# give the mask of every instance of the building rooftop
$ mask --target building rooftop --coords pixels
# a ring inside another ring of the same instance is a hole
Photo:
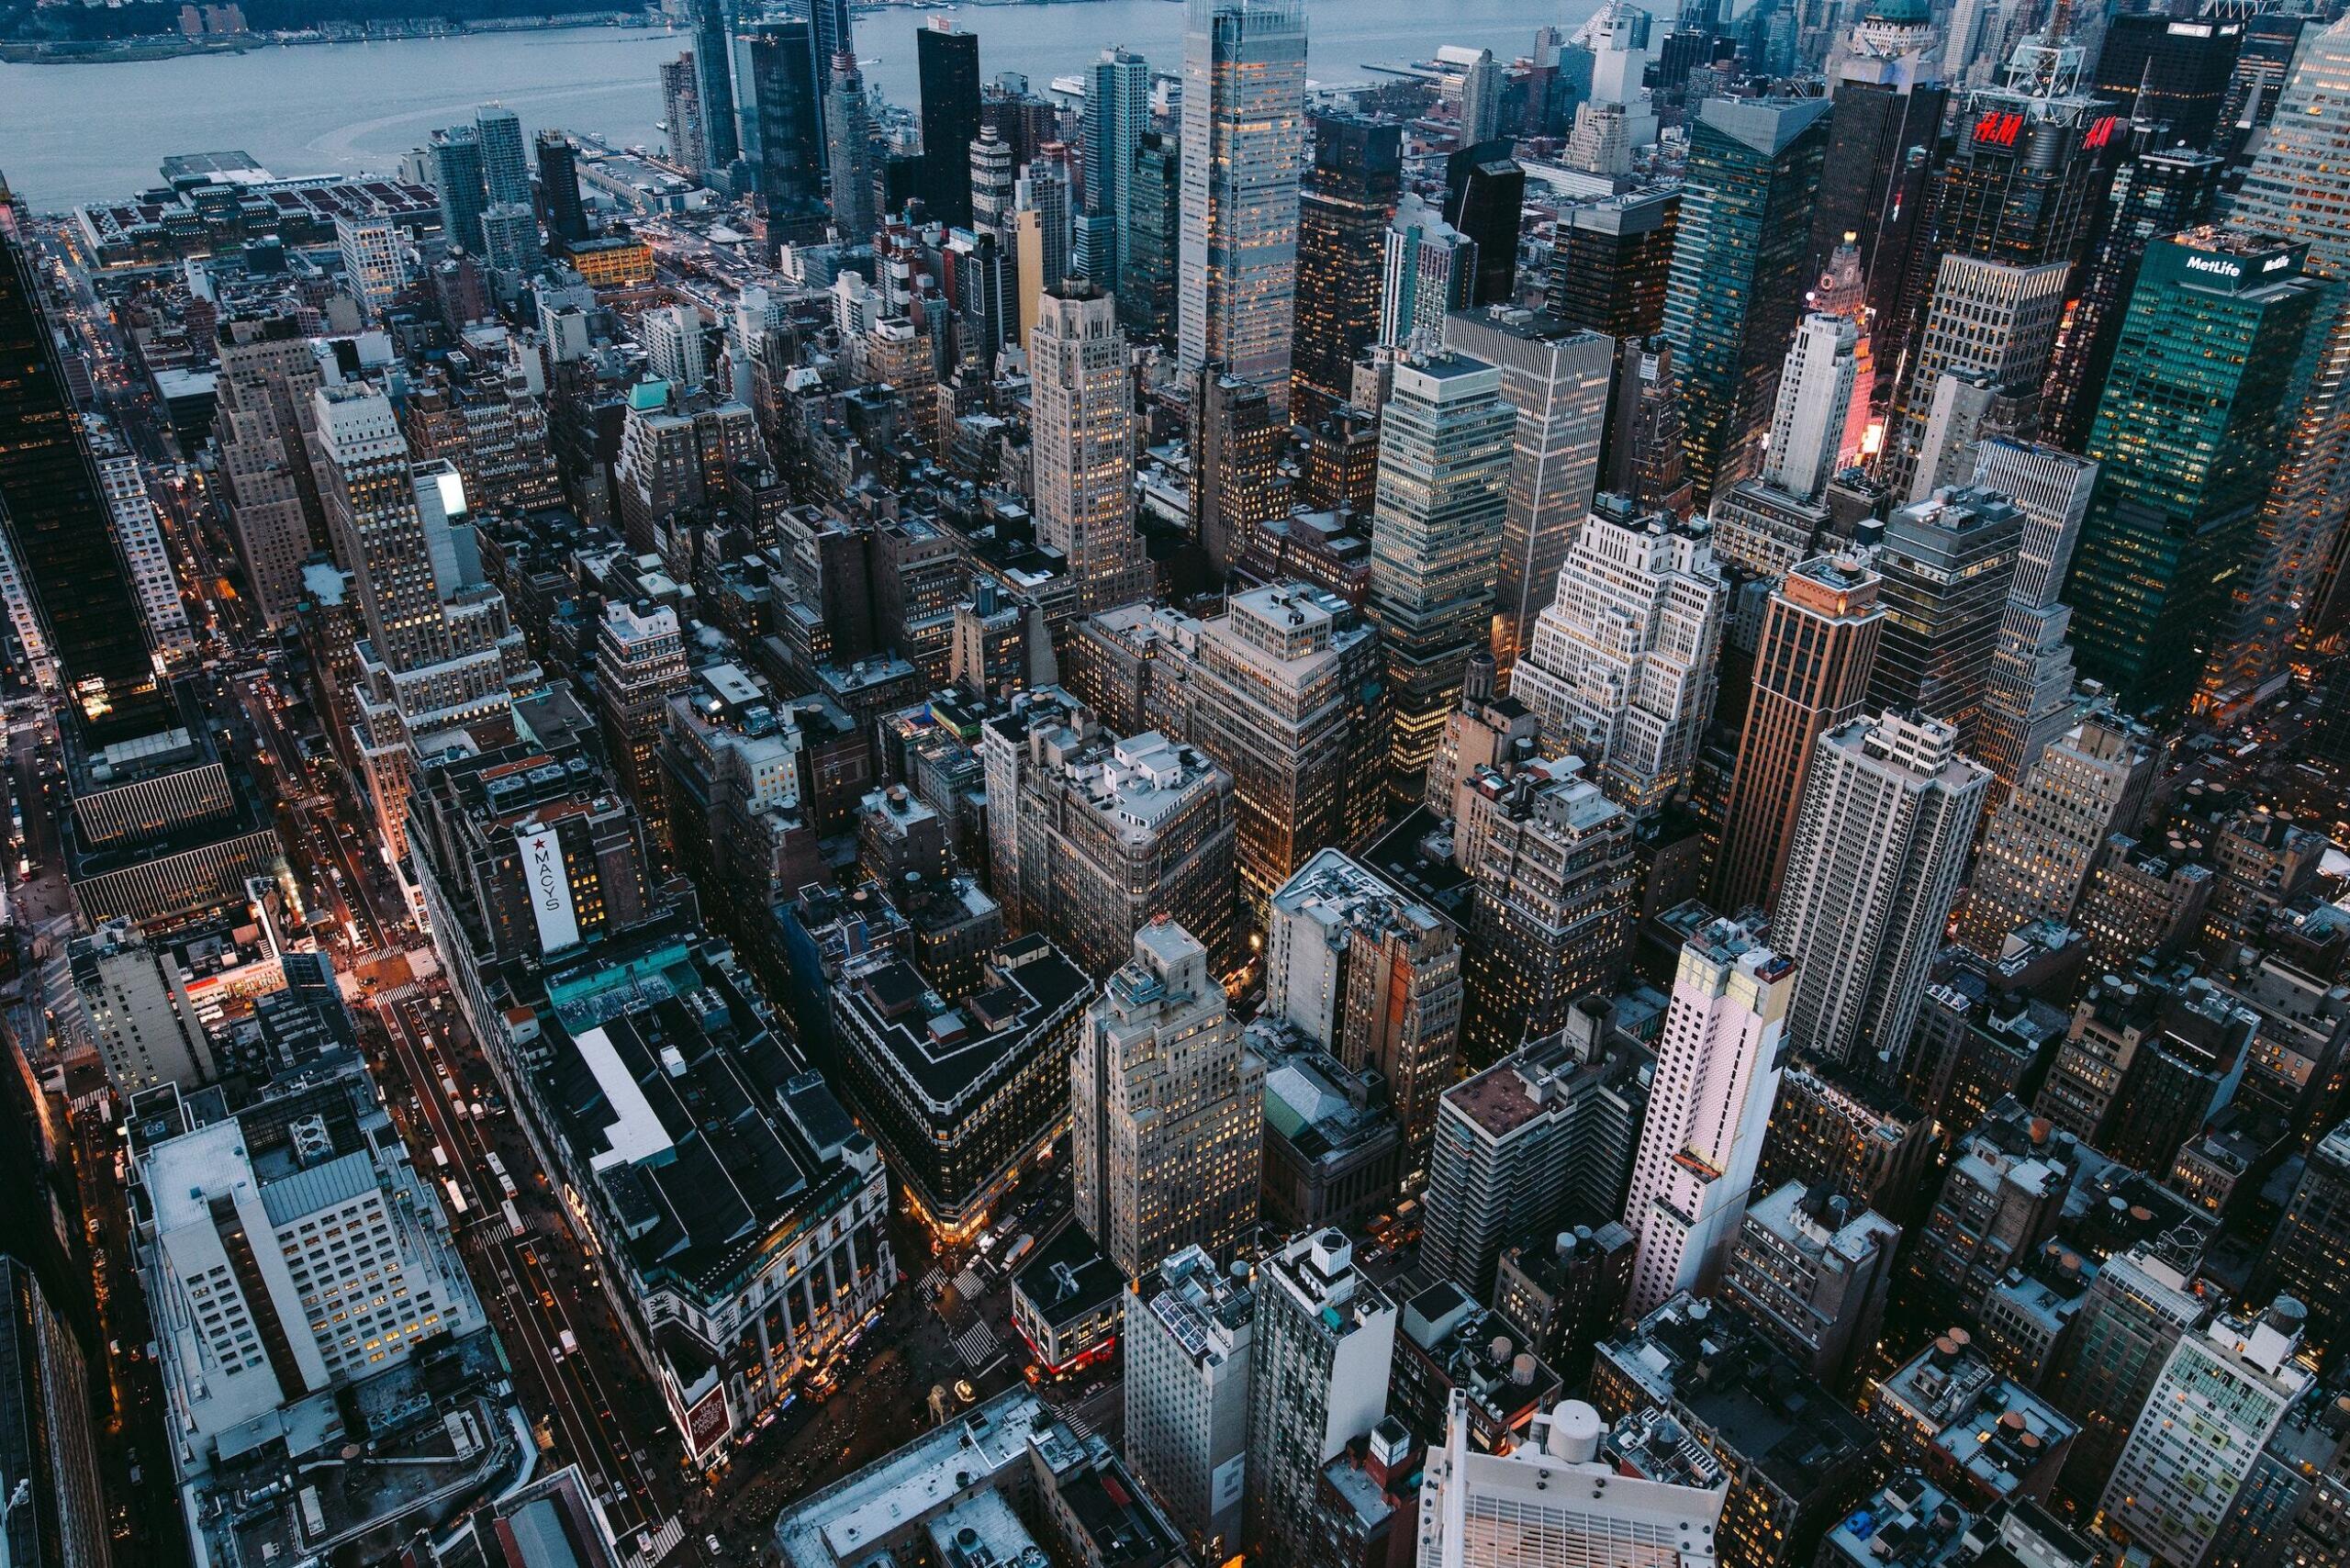
[[[1042,934],[1031,934],[1003,944],[990,965],[988,983],[972,995],[953,1002],[931,990],[912,963],[892,954],[876,953],[848,962],[834,999],[889,1056],[888,1065],[924,1100],[944,1111],[980,1086],[1014,1071],[1030,1048],[1048,1037],[1055,1023],[1093,993],[1090,979]]]
[[[1081,1225],[1070,1223],[1016,1271],[1011,1285],[1016,1295],[1025,1299],[1039,1320],[1058,1329],[1085,1320],[1125,1292],[1127,1282],[1116,1265],[1105,1257]]]
[[[1972,1476],[1988,1495],[2005,1499],[2021,1495],[2037,1471],[2077,1433],[2077,1425],[2029,1391],[2003,1377],[1985,1356],[1969,1344],[1962,1329],[1943,1335],[1880,1385],[1880,1396],[1920,1427],[1933,1428],[1932,1442],[1950,1464]]]

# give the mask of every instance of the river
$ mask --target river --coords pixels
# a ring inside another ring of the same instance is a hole
[[[387,171],[434,128],[469,118],[474,105],[495,99],[516,109],[527,132],[553,126],[601,136],[621,145],[660,143],[657,64],[688,46],[683,32],[591,28],[369,43],[305,45],[146,62],[63,65],[0,63],[0,172],[35,209],[57,211],[84,201],[127,196],[157,182],[159,162],[170,153],[241,150],[280,175]],[[1429,58],[1444,43],[1492,48],[1504,60],[1528,51],[1539,24],[1574,25],[1596,8],[1596,0],[1315,0],[1310,24],[1311,69],[1317,80],[1360,80],[1363,66]],[[980,37],[983,74],[1024,71],[1037,92],[1114,43],[1142,51],[1160,71],[1180,71],[1185,6],[1177,0],[1090,0],[1060,5],[962,5],[955,19]],[[860,15],[856,30],[868,81],[893,101],[912,107],[917,97],[912,35],[923,13],[901,10]]]

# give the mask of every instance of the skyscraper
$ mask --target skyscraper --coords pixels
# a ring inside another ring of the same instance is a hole
[[[1989,776],[1957,752],[1957,735],[1949,724],[1890,713],[1831,729],[1816,743],[1774,928],[1779,946],[1797,966],[1789,1026],[1815,1055],[1890,1082],[1896,1075],[1960,880]]]
[[[1377,337],[1385,234],[1401,190],[1401,123],[1354,116],[1324,115],[1314,121],[1314,160],[1300,196],[1297,300],[1292,382],[1293,419],[1309,425],[1348,399],[1354,360]]]
[[[1150,67],[1144,56],[1122,48],[1106,49],[1090,68],[1081,147],[1081,161],[1086,213],[1110,218],[1107,253],[1090,258],[1094,270],[1088,274],[1114,294],[1124,294],[1126,238],[1132,228],[1136,159],[1149,124]]]
[[[737,125],[738,108],[733,75],[733,58],[729,31],[733,9],[726,0],[689,0],[688,12],[692,23],[695,95],[702,140],[697,161],[706,181],[722,185],[732,166],[743,153]]]
[[[0,428],[15,433],[0,448],[0,518],[84,732],[95,747],[166,729],[174,718],[167,694],[158,688],[135,593],[111,538],[105,502],[81,418],[70,399],[43,292],[43,277],[9,207],[0,205]]]
[[[1134,933],[1132,959],[1111,974],[1085,1015],[1070,1065],[1072,1124],[1071,1161],[1076,1218],[1127,1279],[1138,1279],[1186,1247],[1228,1257],[1257,1222],[1264,1069],[1246,1048],[1205,950],[1191,934],[1163,914]]]
[[[1858,373],[1861,333],[1854,320],[1845,316],[1812,312],[1800,322],[1782,372],[1760,477],[1763,482],[1808,499],[1819,497],[1830,478],[1855,455],[1846,450],[1845,440]]]
[[[1445,217],[1476,246],[1476,272],[1469,303],[1478,306],[1515,303],[1517,242],[1527,174],[1512,154],[1514,141],[1500,140],[1465,147],[1449,155],[1446,167],[1447,185]]]
[[[1227,1275],[1204,1251],[1191,1249],[1179,1252],[1136,1281],[1125,1328],[1125,1451],[1128,1462],[1205,1562],[1226,1562],[1239,1547],[1250,1407],[1254,1295],[1246,1274]]]
[[[1010,245],[1013,236],[1012,218],[1016,192],[1015,150],[994,124],[984,124],[968,149],[972,229],[993,233],[1001,242]]]
[[[1922,327],[1913,337],[1912,368],[1889,420],[1882,474],[1896,498],[1917,502],[1962,479],[1971,465],[1970,448],[1981,435],[2028,431],[2063,317],[2070,263],[2062,258],[2028,265],[1954,252],[1942,257]],[[1980,395],[1960,414],[1950,403],[1953,381],[1965,381]]]
[[[1894,513],[1876,562],[1886,621],[1869,683],[1867,704],[1872,711],[1913,711],[1952,725],[1961,746],[1971,750],[2026,521],[2024,512],[2003,496],[1981,490],[1945,489]]]
[[[1629,498],[1641,510],[1667,512],[1684,519],[1693,513],[1678,380],[1670,342],[1661,334],[1620,339],[1616,373],[1611,386],[1607,427],[1603,445],[1598,489]]]
[[[2106,195],[2098,238],[2085,255],[2042,391],[2040,429],[2044,441],[2068,451],[2079,451],[2087,439],[2144,250],[2152,240],[2205,224],[2210,218],[2224,168],[2221,158],[2186,147],[2165,146],[2143,149],[2121,162]]]
[[[1553,316],[1505,307],[1454,315],[1445,324],[1450,347],[1501,369],[1501,398],[1517,412],[1493,622],[1493,651],[1497,678],[1505,681],[1533,637],[1536,619],[1551,601],[1569,550],[1593,502],[1615,353],[1614,339],[1570,326]]]
[[[2113,112],[2132,119],[2166,124],[2166,144],[2199,151],[2214,146],[2244,32],[2243,17],[2222,14],[2192,18],[2147,14],[2107,17],[2093,74],[2092,90],[2113,105]]]
[[[1446,315],[1469,307],[1475,287],[1475,246],[1436,209],[1416,196],[1406,195],[1398,202],[1383,236],[1377,342],[1397,347],[1417,342],[1428,347],[1442,342]]]
[[[2154,756],[2126,722],[2098,714],[2046,747],[2021,777],[2014,791],[1992,816],[1972,876],[1968,902],[1957,927],[1958,941],[1988,958],[2000,957],[2008,935],[2028,922],[2043,919],[2068,921],[2097,857],[2103,853],[2109,834],[2132,831],[2132,816],[2150,779]]]
[[[1810,218],[1824,162],[1830,100],[1822,98],[1707,99],[1695,116],[1666,306],[1665,328],[1682,378],[1689,476],[1700,506],[1751,467],[1751,445],[1763,431],[1782,360],[1800,310],[1806,275]]]
[[[483,180],[487,205],[517,204],[531,206],[532,199],[531,173],[519,118],[512,109],[496,104],[481,106],[476,112],[475,128],[481,152]]]
[[[1977,444],[1974,487],[2010,498],[2025,516],[2013,575],[1994,649],[1975,738],[1974,756],[1995,776],[1994,795],[2012,786],[2044,746],[2072,724],[2075,674],[2069,633],[2071,611],[2060,597],[2094,487],[2097,465],[2052,447],[1991,438]]]
[[[1252,1552],[1272,1568],[1304,1568],[1313,1561],[1315,1502],[1324,1466],[1352,1439],[1367,1434],[1384,1412],[1398,1315],[1397,1306],[1357,1264],[1347,1234],[1335,1228],[1298,1235],[1263,1259],[1256,1271],[1248,1443],[1247,1532]]]
[[[1547,290],[1548,308],[1572,325],[1620,339],[1647,337],[1662,331],[1681,201],[1679,190],[1637,192],[1578,202],[1561,210],[1553,233],[1552,264]]]
[[[1393,394],[1382,416],[1369,604],[1385,644],[1393,704],[1392,779],[1408,788],[1425,769],[1465,673],[1471,650],[1488,644],[1497,560],[1506,511],[1516,412],[1501,397],[1501,371],[1480,361],[1449,353],[1407,356],[1395,364]]]
[[[1909,322],[1897,306],[1913,250],[1925,232],[1927,181],[1949,96],[1934,63],[1935,31],[1926,7],[1913,0],[1878,0],[1852,29],[1846,48],[1831,66],[1830,142],[1811,227],[1809,268],[1818,274],[1848,234],[1855,245],[1870,312],[1874,364],[1886,375],[1900,362]],[[1881,406],[1885,396],[1872,387],[1872,401]]]
[[[286,623],[305,592],[300,570],[324,527],[306,443],[306,425],[311,417],[311,395],[323,377],[317,352],[292,314],[260,319],[234,316],[220,325],[218,346],[216,434],[230,507],[232,539],[257,610],[273,626]]]
[[[559,241],[583,241],[590,233],[581,196],[576,162],[576,150],[567,134],[552,129],[540,131],[534,141],[541,200],[549,230]]]
[[[957,30],[949,17],[934,16],[915,33],[924,168],[923,196],[930,218],[948,225],[968,227],[972,222],[969,148],[981,130],[981,99],[979,41],[975,34]]]
[[[1546,749],[1581,757],[1609,797],[1638,817],[1652,815],[1687,785],[1714,703],[1721,629],[1731,594],[1701,528],[1662,514],[1638,515],[1616,497],[1602,497],[1575,536],[1557,577],[1557,596],[1537,619],[1527,657],[1517,667],[1510,692],[1539,722]]]
[[[2262,504],[2293,448],[2294,422],[2338,305],[2336,287],[2302,274],[2303,246],[2263,236],[2205,229],[2155,242],[2145,252],[2087,453],[2102,467],[2065,595],[2074,609],[2075,644],[2083,673],[2108,683],[2131,709],[2184,704],[2213,655],[2241,632],[2238,587],[2259,536]]]
[[[1132,337],[1172,349],[1176,331],[1175,289],[1180,240],[1181,190],[1180,140],[1155,131],[1145,131],[1136,155],[1129,230],[1120,236],[1122,272],[1118,306],[1120,319]]]
[[[1298,189],[1304,159],[1305,10],[1304,0],[1187,0],[1186,43],[1181,113],[1181,217],[1177,297],[1179,363],[1187,371],[1214,361],[1266,387],[1279,414],[1287,415],[1298,233]]]
[[[744,124],[755,128],[755,138],[744,136],[744,155],[754,160],[759,192],[767,218],[769,244],[813,242],[822,238],[825,221],[823,174],[825,133],[810,24],[803,20],[773,20],[746,26],[740,34],[744,72],[740,84]]]
[[[1771,598],[1754,662],[1754,680],[1725,811],[1723,844],[1716,868],[1714,904],[1733,913],[1775,908],[1818,738],[1859,716],[1882,631],[1881,580],[1863,558],[1821,556],[1796,565]]]
[[[868,242],[879,222],[873,143],[864,80],[853,51],[830,56],[828,84],[822,99],[830,201],[834,226],[846,243]]]
[[[1693,934],[1681,949],[1649,1105],[1626,1203],[1625,1224],[1638,1238],[1628,1313],[1639,1317],[1683,1290],[1710,1290],[1726,1261],[1748,1200],[1775,1092],[1780,1037],[1787,1024],[1796,968],[1733,921],[1717,921]]]
[[[670,158],[680,166],[699,176],[707,176],[707,141],[702,127],[698,73],[694,52],[688,50],[662,62],[659,70],[667,146]]]
[[[443,236],[449,245],[477,256],[482,249],[481,214],[487,203],[482,148],[475,127],[462,126],[434,131],[430,144],[432,181],[439,198]]]
[[[2257,628],[2260,645],[2246,651],[2273,663],[2292,628],[2285,623],[2294,608],[2315,636],[2332,636],[2350,613],[2343,565],[2350,533],[2340,526],[2350,486],[2350,311],[2341,297],[2330,304],[2322,354],[2313,369],[2288,450],[2263,511],[2262,531],[2268,599]],[[2235,227],[2308,246],[2302,268],[2308,275],[2339,284],[2350,275],[2350,170],[2338,154],[2345,125],[2350,123],[2350,23],[2338,22],[2313,35],[2303,29],[2298,61],[2241,185],[2222,213]],[[2276,18],[2253,17],[2255,29]]]
[[[1038,542],[1062,552],[1077,582],[1079,607],[1087,613],[1139,599],[1147,594],[1150,569],[1133,523],[1134,400],[1125,340],[1116,322],[1114,302],[1096,284],[1065,279],[1046,288],[1041,317],[1031,338],[1036,534]]]
[[[1192,533],[1216,574],[1225,574],[1253,540],[1258,526],[1278,516],[1284,494],[1275,482],[1279,461],[1286,446],[1285,431],[1274,423],[1270,398],[1261,386],[1227,375],[1213,364],[1200,371],[1193,398],[1192,472],[1190,496]]]

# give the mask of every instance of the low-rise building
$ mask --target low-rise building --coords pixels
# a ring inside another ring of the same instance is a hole
[[[2001,1375],[1963,1329],[1953,1327],[1879,1385],[1873,1417],[1895,1463],[1920,1471],[1964,1504],[1980,1509],[2022,1498],[2047,1503],[2078,1428],[2051,1405]]]
[[[1070,1224],[1018,1268],[1012,1280],[1013,1322],[1046,1376],[1059,1377],[1109,1358],[1117,1350],[1128,1282],[1081,1226]]]

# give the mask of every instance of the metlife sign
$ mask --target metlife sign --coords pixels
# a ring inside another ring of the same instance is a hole
[[[543,955],[577,944],[579,933],[559,840],[553,831],[526,827],[517,833],[525,886],[531,899]]]

